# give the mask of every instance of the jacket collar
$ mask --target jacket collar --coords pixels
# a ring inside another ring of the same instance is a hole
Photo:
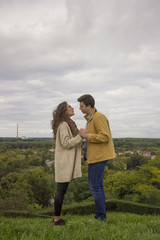
[[[91,117],[90,114],[87,114],[83,117],[88,121],[90,121],[93,117],[96,112],[97,112],[96,108],[94,108],[92,114],[91,112]]]

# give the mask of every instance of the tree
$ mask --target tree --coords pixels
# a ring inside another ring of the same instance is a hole
[[[153,159],[149,160],[149,165],[152,166],[156,167],[156,168],[160,169],[160,150],[159,148],[156,152],[156,157]]]
[[[138,154],[135,154],[131,156],[126,162],[127,166],[127,169],[130,170],[137,168],[137,167],[142,165],[148,162],[148,159],[147,159],[142,156]]]
[[[127,196],[135,193],[135,185],[139,182],[140,178],[139,177],[138,172],[137,172],[133,170],[131,171],[120,172],[120,171],[113,173],[107,172],[110,174],[107,176],[105,176],[104,181],[104,187],[106,192],[106,196],[108,196],[111,198],[113,198],[124,199],[127,194]]]
[[[53,179],[53,175],[49,175],[48,173],[45,173],[42,167],[35,167],[33,168],[32,168],[23,176],[27,181],[31,187],[35,201],[35,202],[44,207],[44,206],[48,206],[50,204],[49,202],[52,197],[53,197],[54,191],[54,181],[52,185],[48,183],[51,183],[51,181],[49,180]]]
[[[1,197],[0,200],[1,208],[4,209],[8,210],[12,209],[20,210],[24,210],[28,209],[28,205],[32,203],[33,198],[29,197],[29,194],[28,194],[30,191],[30,196],[33,195],[31,189],[30,185],[24,180],[19,182],[21,175],[20,173],[13,172],[15,173],[10,173],[3,177],[2,178],[0,184],[0,193]]]
[[[42,164],[42,158],[36,155],[29,155],[28,158],[28,164],[31,166],[41,166]]]

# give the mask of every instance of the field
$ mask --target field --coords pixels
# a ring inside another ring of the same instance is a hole
[[[103,240],[101,239],[110,240],[160,240],[160,216],[143,215],[139,215],[128,213],[120,213],[108,212],[108,217],[106,222],[98,221],[88,222],[89,219],[93,218],[93,215],[80,216],[76,215],[65,215],[64,218],[66,221],[66,226],[54,226],[51,218],[10,218],[0,217],[0,239],[3,240]]]

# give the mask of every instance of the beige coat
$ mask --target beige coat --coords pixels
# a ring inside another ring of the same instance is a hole
[[[62,122],[59,126],[57,130],[56,138],[55,159],[55,181],[58,182],[68,182],[75,178],[81,177],[82,176],[81,169],[81,144],[82,138],[78,135],[74,138],[72,134],[70,128],[66,122]]]

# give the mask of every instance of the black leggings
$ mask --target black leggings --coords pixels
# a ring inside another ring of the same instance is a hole
[[[57,188],[54,200],[55,216],[59,216],[61,215],[61,211],[64,198],[64,196],[67,190],[69,183],[70,182],[65,182],[63,183],[57,183]]]

